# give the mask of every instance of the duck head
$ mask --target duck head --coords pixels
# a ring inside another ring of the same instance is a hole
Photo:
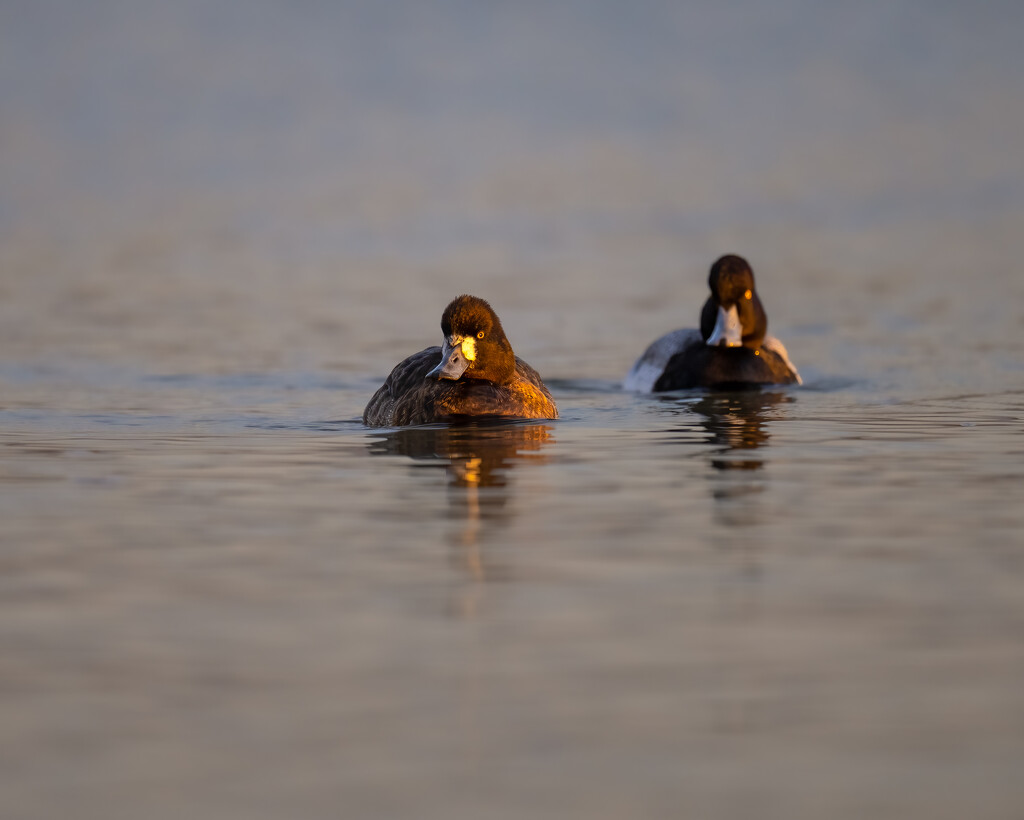
[[[710,296],[703,307],[701,317],[701,333],[707,345],[714,346],[759,348],[767,330],[767,317],[755,289],[753,272],[745,259],[736,255],[726,255],[717,260],[711,267],[709,277]]]
[[[428,378],[455,380],[462,378],[486,380],[498,384],[508,383],[515,374],[515,356],[497,315],[485,299],[463,294],[451,302],[442,314],[441,327],[444,336],[440,363],[427,374]]]

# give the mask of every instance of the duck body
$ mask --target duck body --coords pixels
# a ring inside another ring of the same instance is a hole
[[[442,318],[444,345],[426,348],[399,363],[371,398],[363,413],[363,424],[376,427],[392,427],[464,420],[485,417],[536,419],[557,419],[558,411],[550,393],[535,369],[514,355],[496,315],[487,303],[475,297],[462,296],[450,303]]]
[[[745,260],[730,254],[721,258],[712,266],[708,281],[712,293],[701,310],[701,328],[675,330],[655,340],[638,359],[625,378],[624,389],[638,392],[659,392],[696,388],[741,389],[772,384],[801,384],[801,379],[782,342],[767,334],[767,317],[754,287],[753,274]]]
[[[427,376],[441,361],[442,347],[434,346],[412,355],[397,365],[366,406],[362,418],[365,425],[392,427],[452,421],[474,417],[502,417],[536,419],[553,419],[558,417],[554,401],[535,370],[516,356],[516,378],[503,385],[480,379],[437,380]]]
[[[624,382],[624,389],[637,392],[661,392],[696,388],[739,389],[764,385],[801,383],[799,375],[789,359],[785,347],[775,337],[765,336],[758,351],[745,347],[714,347],[707,345],[698,329],[681,329],[666,334],[651,344],[630,370]]]

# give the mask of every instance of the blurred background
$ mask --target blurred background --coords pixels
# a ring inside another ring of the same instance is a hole
[[[789,324],[844,326],[843,301],[861,299],[858,322],[885,308],[920,270],[926,287],[905,296],[932,323],[957,324],[942,308],[982,278],[995,294],[1021,296],[1017,259],[1022,200],[1020,11],[1014,3],[899,2],[871,8],[785,0],[775,3],[296,3],[6,3],[2,5],[0,219],[3,255],[2,356],[19,358],[51,352],[112,359],[144,357],[150,368],[194,370],[299,367],[385,372],[395,358],[423,345],[448,299],[465,290],[481,293],[532,337],[513,341],[560,377],[617,377],[656,330],[692,322],[710,263],[724,251],[745,254],[762,277],[763,297],[778,335]]]
[[[616,2],[0,0],[0,815],[14,818],[505,817],[1018,817],[1024,801],[1024,571],[1024,270],[1024,4],[1007,0]],[[516,350],[552,385],[563,419],[507,429],[368,431],[357,422],[366,401],[396,361],[439,340],[440,311],[463,291],[492,301]],[[710,264],[724,252],[749,258],[771,323],[804,377],[804,388],[742,395],[629,396],[617,386],[631,363],[655,336],[697,322]]]

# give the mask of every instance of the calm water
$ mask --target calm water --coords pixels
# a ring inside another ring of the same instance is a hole
[[[1018,4],[897,3],[873,9],[785,0],[778,3],[439,4],[6,3],[0,12],[0,811],[10,818],[228,818],[1019,817],[1024,801],[1024,174],[1023,15]],[[468,290],[493,302],[517,351],[546,377],[563,414],[558,422],[368,431],[357,418],[393,363],[440,338],[439,316],[448,299]],[[709,263],[726,251],[749,257],[772,325],[804,376],[804,387],[735,394],[628,395],[617,384],[650,339],[698,320]]]

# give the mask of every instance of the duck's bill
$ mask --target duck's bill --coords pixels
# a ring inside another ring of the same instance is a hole
[[[446,337],[442,346],[440,363],[425,376],[428,378],[458,380],[470,365],[470,360],[464,355],[463,344],[452,345]]]
[[[742,346],[742,328],[735,303],[727,310],[719,305],[717,320],[713,330],[706,342],[708,346],[718,346],[735,347]]]

